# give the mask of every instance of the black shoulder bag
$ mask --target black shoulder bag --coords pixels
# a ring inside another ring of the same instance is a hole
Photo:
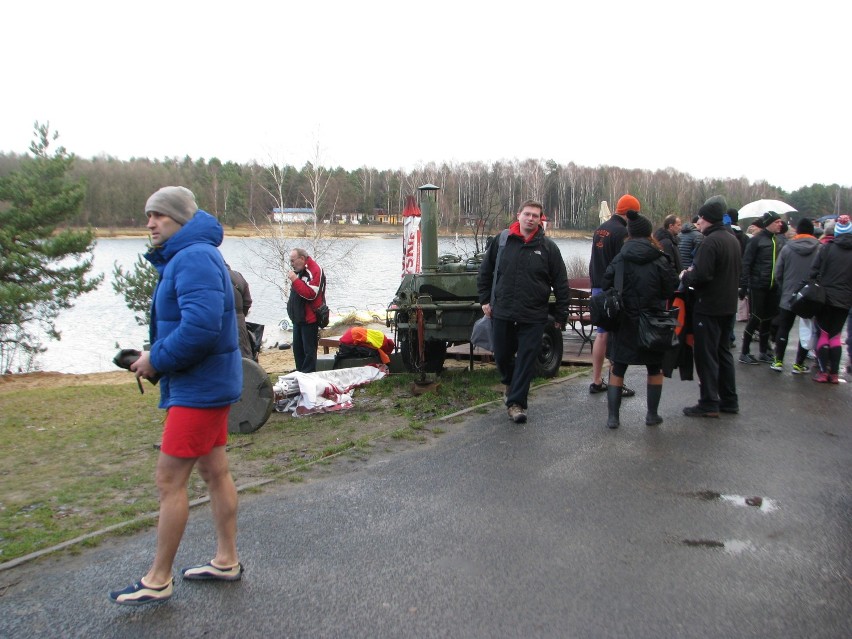
[[[826,302],[825,292],[819,281],[824,273],[826,261],[826,254],[824,253],[822,257],[822,261],[819,272],[816,278],[808,280],[804,280],[798,291],[794,293],[790,299],[790,310],[798,316],[807,319],[813,318],[822,308]],[[822,250],[827,253],[831,244],[827,244]]]
[[[667,308],[653,307],[640,309],[639,322],[639,344],[642,349],[657,352],[665,352],[680,346],[677,331],[680,325],[678,319],[680,310],[676,307]]]

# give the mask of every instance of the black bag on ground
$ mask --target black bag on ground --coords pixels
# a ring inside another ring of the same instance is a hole
[[[616,269],[614,286],[595,295],[590,298],[590,315],[592,324],[607,331],[615,330],[619,327],[624,310],[621,292],[623,285],[623,262],[619,262]]]
[[[255,323],[246,321],[246,326],[248,334],[252,355],[251,359],[257,363],[259,353],[261,349],[265,325]]]
[[[639,323],[639,339],[640,345],[643,349],[658,352],[664,352],[676,348],[679,344],[677,333],[679,309],[675,308],[668,309],[652,308],[648,308],[640,310]]]
[[[822,308],[825,304],[826,299],[824,290],[816,280],[804,281],[802,287],[790,298],[790,310],[798,316],[807,319],[813,318]]]

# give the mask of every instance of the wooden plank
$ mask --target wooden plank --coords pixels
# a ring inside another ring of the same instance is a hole
[[[562,365],[592,365],[591,342],[583,343],[582,339],[569,330],[563,333],[563,348]],[[446,356],[459,360],[468,360],[470,356],[470,345],[466,343],[448,347]],[[493,354],[485,349],[474,347],[473,360],[485,363],[493,362]]]

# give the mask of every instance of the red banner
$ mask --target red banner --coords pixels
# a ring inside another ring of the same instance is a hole
[[[402,276],[415,273],[420,272],[421,268],[421,237],[420,220],[421,212],[415,200],[414,196],[407,196],[406,203],[403,213],[404,228],[403,239],[403,253]]]

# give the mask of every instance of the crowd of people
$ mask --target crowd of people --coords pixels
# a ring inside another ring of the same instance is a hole
[[[614,285],[616,268],[623,268],[623,296],[625,319],[610,337],[599,327],[592,351],[593,378],[589,393],[608,393],[608,427],[618,428],[621,398],[635,394],[623,385],[624,373],[629,364],[645,365],[648,371],[646,424],[653,425],[663,422],[657,413],[663,380],[662,366],[669,373],[678,363],[663,364],[667,354],[637,349],[637,317],[641,309],[681,305],[684,310],[679,343],[690,350],[690,358],[678,357],[679,365],[689,365],[689,373],[681,378],[691,380],[692,364],[699,380],[699,402],[682,410],[686,416],[713,418],[740,411],[736,387],[735,361],[748,366],[766,364],[776,373],[785,372],[784,361],[790,333],[798,318],[798,342],[791,374],[811,374],[816,383],[839,384],[843,325],[847,324],[846,346],[852,360],[852,224],[848,215],[840,215],[822,228],[808,217],[799,217],[793,230],[779,212],[767,211],[745,232],[740,228],[737,209],[728,208],[724,196],[710,197],[690,221],[684,222],[676,215],[669,215],[653,234],[650,222],[640,214],[640,203],[632,194],[621,197],[611,218],[601,224],[594,234],[589,270],[593,296]],[[796,316],[791,307],[792,298],[807,281],[817,281],[825,294],[825,303],[812,319]],[[731,351],[737,348],[736,321],[744,314],[746,318],[736,361]],[[678,273],[676,290],[669,287],[668,270]],[[604,359],[610,360],[609,381],[603,378]],[[812,371],[807,359],[816,359]],[[750,351],[757,344],[757,355]]]
[[[643,348],[641,316],[647,311],[682,308],[681,351],[688,343],[699,383],[699,401],[682,410],[689,417],[714,417],[739,411],[733,353],[738,304],[748,304],[748,319],[742,336],[739,362],[750,366],[768,362],[772,371],[783,372],[788,338],[796,319],[789,301],[805,279],[818,281],[825,293],[825,302],[812,321],[799,318],[799,343],[791,373],[806,374],[809,353],[816,352],[815,382],[837,384],[842,353],[841,333],[852,308],[852,221],[842,214],[819,235],[813,221],[802,217],[788,240],[786,222],[775,212],[764,213],[750,237],[739,228],[737,214],[720,195],[709,198],[688,223],[670,214],[656,232],[634,195],[620,197],[614,214],[594,234],[589,270],[593,295],[616,286],[622,295],[622,321],[610,333],[599,328],[592,350],[593,372],[589,393],[607,393],[608,428],[619,428],[621,399],[636,394],[623,383],[629,365],[646,367],[646,426],[663,423],[658,411],[665,374],[675,367],[668,348]],[[237,581],[244,574],[237,550],[237,495],[225,452],[229,411],[242,395],[242,359],[256,355],[245,322],[253,301],[246,280],[225,263],[218,249],[225,234],[220,222],[197,206],[194,195],[184,187],[168,186],[152,194],[145,206],[152,246],[145,256],[161,275],[151,306],[150,347],[131,366],[137,377],[160,383],[160,407],[166,410],[156,474],[160,505],[155,556],[147,573],[137,581],[108,595],[115,604],[140,605],[169,599],[173,592],[173,564],[188,518],[187,482],[196,466],[209,491],[216,533],[215,553],[209,561],[181,569],[182,578],[189,581]],[[558,246],[546,236],[542,203],[529,199],[520,206],[515,221],[490,244],[479,270],[476,286],[483,313],[492,320],[494,356],[503,384],[508,417],[515,423],[526,422],[529,390],[544,331],[550,322],[565,330],[570,295],[565,264]],[[290,255],[288,315],[293,323],[293,350],[298,371],[315,371],[320,314],[325,306],[325,274],[308,252],[296,247]],[[394,344],[377,331],[348,332],[343,343],[351,348],[370,345],[387,357]],[[611,361],[608,379],[603,378],[604,359]],[[759,346],[756,358],[749,350],[754,342]],[[852,352],[852,335],[847,334],[847,344]]]

